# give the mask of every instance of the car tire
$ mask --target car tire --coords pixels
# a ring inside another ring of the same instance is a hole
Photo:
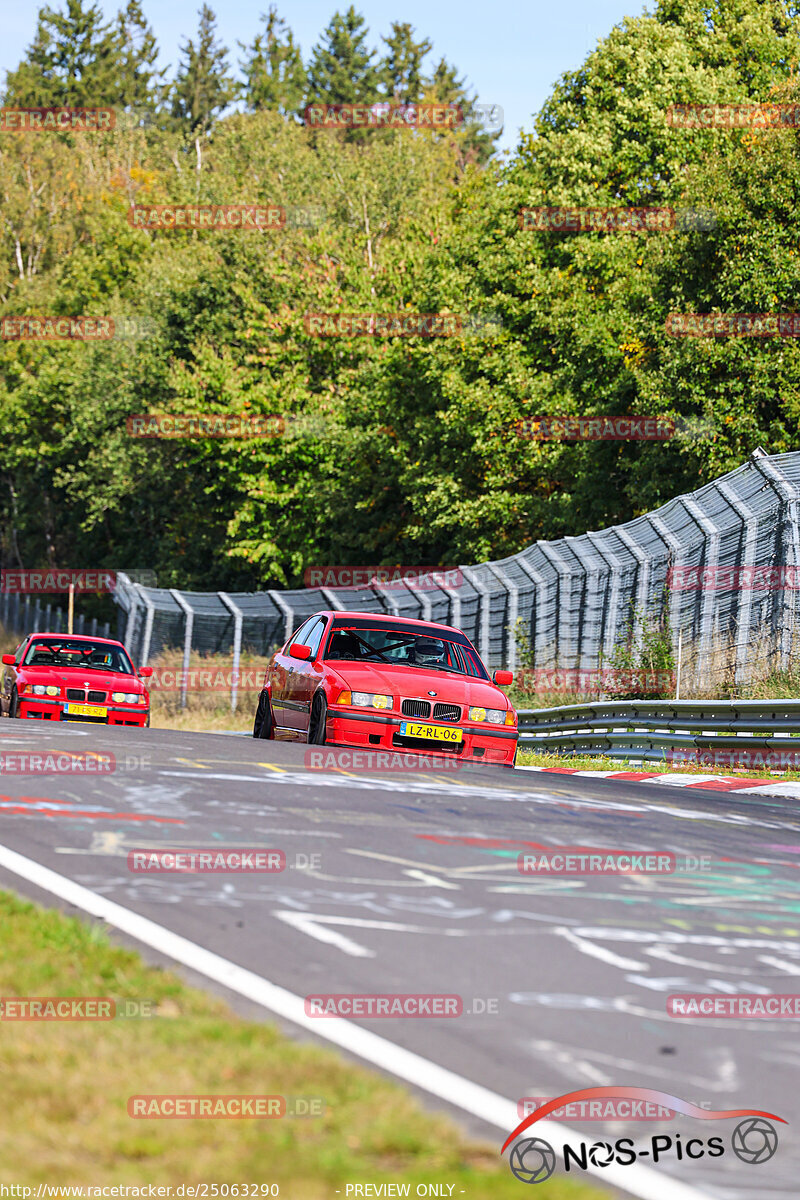
[[[264,739],[270,739],[272,735],[272,714],[267,693],[262,691],[260,695],[256,712],[254,719],[253,734],[253,738]]]
[[[9,718],[18,718],[19,714],[19,699],[17,690],[15,686],[12,690],[9,706],[8,714]]]
[[[307,738],[308,744],[317,745],[326,745],[327,702],[323,693],[319,692],[313,698],[310,715]]]

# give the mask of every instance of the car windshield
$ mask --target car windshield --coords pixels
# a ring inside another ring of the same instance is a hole
[[[66,638],[41,639],[34,638],[27,650],[22,665],[64,668],[77,668],[82,671],[93,670],[112,672],[129,675],[134,674],[134,669],[123,647],[111,644],[94,642],[90,639]]]
[[[470,648],[438,635],[438,631],[412,631],[401,628],[384,627],[376,628],[354,626],[344,628],[338,627],[331,630],[323,656],[326,661],[346,660],[418,667],[488,679],[488,675],[474,652]]]

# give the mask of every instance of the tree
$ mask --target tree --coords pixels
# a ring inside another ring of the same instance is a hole
[[[460,128],[460,140],[466,161],[476,161],[482,165],[490,158],[495,148],[494,143],[502,131],[500,128],[490,133],[480,127],[480,109],[476,107],[477,96],[468,94],[465,80],[458,78],[457,69],[442,57],[437,64],[432,75],[427,81],[427,88],[437,102],[458,105],[463,115],[463,122]]]
[[[375,52],[366,48],[365,43],[368,33],[364,19],[351,5],[345,14],[335,13],[320,42],[314,48],[308,68],[309,101],[333,104],[363,103],[378,99],[378,71],[371,61]]]
[[[120,43],[111,25],[104,23],[100,8],[93,3],[84,9],[82,0],[67,0],[66,11],[56,11],[47,6],[39,10],[36,33],[25,58],[14,71],[8,72],[5,90],[5,103],[19,106],[82,106],[95,107],[119,102],[118,52]]]
[[[156,108],[163,95],[165,69],[157,70],[158,48],[154,34],[144,15],[140,0],[128,0],[126,7],[117,14],[116,31],[118,46],[118,101],[124,108]]]
[[[216,15],[205,3],[199,12],[200,19],[196,44],[189,38],[181,49],[183,60],[178,69],[173,92],[172,114],[193,137],[208,132],[214,120],[230,103],[236,95],[236,84],[228,70],[227,49],[215,40]]]
[[[408,23],[393,22],[390,36],[382,38],[388,49],[379,67],[380,82],[388,98],[397,102],[410,103],[418,101],[421,97],[424,85],[422,70],[423,60],[432,47],[432,43],[427,39],[415,42],[413,27]]]
[[[240,64],[246,79],[244,90],[246,105],[249,110],[270,109],[276,110],[287,116],[301,112],[307,84],[307,79],[299,48],[290,29],[278,15],[275,6],[271,6],[267,14],[262,16],[264,31],[257,34],[250,46],[240,42],[240,46],[247,54],[245,61]]]

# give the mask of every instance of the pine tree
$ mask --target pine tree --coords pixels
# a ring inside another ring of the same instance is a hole
[[[280,17],[274,4],[263,18],[264,31],[257,34],[250,46],[238,43],[248,56],[240,65],[246,80],[244,91],[247,107],[252,111],[263,109],[277,110],[286,115],[296,114],[302,111],[307,79],[300,51],[292,32]]]
[[[408,23],[393,22],[390,36],[381,38],[387,47],[387,51],[379,67],[379,72],[381,83],[387,97],[397,102],[412,103],[420,99],[424,85],[421,64],[433,45],[427,38],[415,43],[413,27]]]
[[[118,40],[111,25],[104,23],[101,9],[93,4],[84,9],[82,0],[67,0],[66,12],[44,7],[39,10],[36,33],[24,59],[15,70],[7,74],[4,102],[20,106],[81,106],[94,107],[118,103],[120,98],[117,72]]]
[[[426,82],[429,92],[438,103],[456,104],[462,109],[463,123],[460,127],[464,131],[463,146],[466,158],[475,160],[482,164],[490,158],[495,148],[494,143],[502,131],[486,132],[479,123],[479,110],[476,106],[477,96],[468,94],[465,80],[458,78],[457,70],[442,57],[434,70],[433,74]]]
[[[365,103],[378,99],[378,73],[371,61],[375,53],[364,45],[368,32],[364,19],[352,5],[345,14],[335,13],[321,40],[314,49],[308,68],[309,87],[308,91],[309,101],[333,104]]]
[[[124,107],[143,108],[156,108],[163,96],[165,70],[157,70],[158,48],[154,34],[145,17],[139,0],[128,0],[126,8],[117,14],[116,32],[119,46],[118,58],[119,92],[118,102]]]
[[[216,116],[226,108],[236,95],[237,86],[228,69],[227,48],[217,42],[215,36],[216,15],[205,3],[199,12],[200,18],[196,44],[189,38],[181,49],[183,60],[180,64],[173,89],[172,115],[193,137],[209,130]]]

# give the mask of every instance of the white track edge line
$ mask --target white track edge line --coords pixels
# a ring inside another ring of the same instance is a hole
[[[344,1049],[391,1074],[502,1130],[506,1134],[519,1123],[516,1103],[342,1018],[312,1018],[306,1015],[303,999],[119,904],[101,896],[0,843],[0,866],[114,927],[155,950],[256,1003],[271,1012]],[[664,1184],[669,1186],[670,1200],[709,1200],[709,1195],[649,1167],[633,1164],[628,1168],[611,1166],[603,1168],[589,1166],[586,1173],[641,1200],[664,1200]],[[536,1123],[536,1133],[547,1140],[575,1144],[587,1140],[584,1135],[559,1122],[543,1119]]]

